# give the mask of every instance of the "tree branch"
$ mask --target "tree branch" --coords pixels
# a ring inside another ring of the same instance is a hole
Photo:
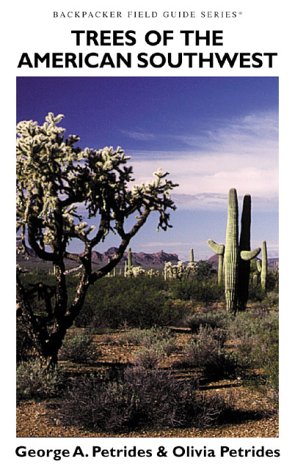
[[[137,222],[132,228],[129,233],[124,233],[124,239],[122,239],[121,243],[118,249],[116,256],[111,259],[109,263],[94,273],[91,274],[91,283],[93,283],[107,274],[119,263],[130,242],[130,241],[139,230],[143,226],[147,219],[151,211],[147,207],[143,213],[140,217]]]
[[[28,223],[28,241],[30,246],[39,258],[44,260],[54,262],[57,258],[57,254],[53,253],[50,253],[41,248],[40,247],[36,240],[36,231],[35,226],[33,226],[31,222],[29,225]]]

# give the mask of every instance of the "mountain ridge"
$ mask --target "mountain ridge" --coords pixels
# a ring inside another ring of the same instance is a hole
[[[136,252],[132,252],[132,262],[133,266],[140,266],[147,269],[162,269],[167,261],[175,265],[181,260],[176,253],[169,253],[162,250],[154,253]],[[26,258],[20,254],[17,255],[17,262],[26,266],[31,267],[35,266],[43,268],[51,267],[51,263],[43,261],[37,257],[35,253],[32,249],[28,249],[28,256]],[[102,267],[107,264],[112,257],[117,253],[118,248],[114,247],[110,247],[107,251],[101,253],[97,251],[92,251],[92,262],[94,267]],[[279,262],[279,258],[268,258],[269,269],[274,270],[278,269]],[[213,269],[217,269],[218,263],[218,255],[214,255],[207,259],[202,259],[212,265]],[[72,259],[65,259],[66,268],[77,267],[77,261]],[[122,268],[128,260],[128,252],[125,252],[122,259],[118,265],[118,268]]]
[[[162,250],[154,253],[136,252],[132,252],[132,262],[133,266],[139,266],[150,269],[153,268],[157,269],[163,267],[166,261],[176,265],[179,261],[179,256],[175,253],[168,253]],[[32,249],[28,249],[26,258],[21,254],[17,254],[17,262],[20,264],[26,265],[30,267],[35,265],[42,267],[52,266],[50,262],[46,262],[39,258]],[[118,252],[118,248],[112,247],[102,253],[96,251],[92,251],[92,262],[94,266],[101,267],[107,264],[112,257]],[[65,262],[67,268],[77,267],[77,261],[73,259],[67,258]],[[118,267],[123,267],[128,258],[128,252],[125,252],[122,259],[118,265]]]

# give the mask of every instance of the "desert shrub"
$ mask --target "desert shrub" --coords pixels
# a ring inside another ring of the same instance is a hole
[[[183,300],[191,300],[195,298],[196,292],[200,284],[196,281],[191,279],[187,280],[183,280],[179,281],[178,280],[174,280],[169,283],[169,289],[173,298]]]
[[[278,292],[279,286],[279,275],[278,271],[270,271],[269,273],[268,271],[267,282],[267,291],[273,292],[271,291]]]
[[[166,356],[170,356],[171,354],[175,352],[179,349],[177,344],[174,338],[171,338],[167,340],[164,340],[158,343],[158,347],[159,345],[162,351]]]
[[[90,303],[88,302],[89,301],[85,302],[77,318],[76,317],[75,326],[78,327],[91,327],[95,318],[94,306]]]
[[[278,316],[276,311],[271,311],[262,320],[257,330],[257,342],[250,351],[252,365],[263,369],[263,375],[266,386],[278,393],[279,360],[279,331]]]
[[[149,331],[149,329],[145,329],[133,328],[129,330],[128,330],[123,333],[120,333],[117,337],[116,341],[121,344],[136,345],[137,345],[141,344],[143,337],[143,331],[144,333]]]
[[[201,393],[195,393],[190,383],[177,381],[166,371],[145,369],[139,366],[127,368],[120,380],[103,382],[93,377],[85,377],[78,380],[68,391],[61,409],[61,415],[63,422],[70,425],[75,424],[91,430],[103,430],[115,432],[126,432],[141,428],[160,428],[194,426],[200,427],[217,421],[221,414],[228,409],[227,404],[219,397],[214,397],[212,401]]]
[[[213,281],[209,279],[203,280],[194,280],[172,281],[169,284],[169,288],[174,298],[184,300],[193,300],[205,303],[215,302],[221,299],[223,295],[223,290]]]
[[[122,277],[102,279],[99,284],[94,288],[90,289],[86,302],[88,306],[88,312],[86,317],[82,312],[76,321],[76,325],[82,327],[84,326],[118,328],[125,322],[128,326],[141,328],[150,327],[154,325],[165,325],[169,323],[171,319],[171,305],[167,296],[163,288],[164,281],[158,278],[154,279],[147,277],[139,277],[135,279],[130,279]],[[92,311],[93,315],[91,318],[89,307]]]
[[[153,368],[157,367],[161,360],[166,355],[168,356],[178,349],[175,339],[172,335],[170,330],[166,328],[151,327],[153,328],[143,329],[134,328],[118,336],[117,343],[124,344],[128,344],[141,347],[135,354],[134,363],[147,368]]]
[[[263,291],[260,285],[256,286],[254,285],[250,285],[249,288],[249,301],[256,302],[262,302],[265,297],[265,291]]]
[[[167,328],[152,327],[151,329],[148,329],[144,331],[143,335],[142,344],[146,346],[147,346],[160,341],[166,341],[171,339],[171,331]]]
[[[201,327],[197,335],[189,340],[184,348],[185,362],[190,366],[196,366],[202,368],[210,361],[219,357],[221,347],[217,339],[214,338],[212,330],[205,328]]]
[[[277,310],[270,311],[266,309],[249,310],[241,315],[238,315],[231,323],[229,330],[232,339],[236,341],[235,353],[238,365],[241,371],[244,369],[258,370],[262,371],[262,380],[266,387],[271,388],[274,392],[278,392],[278,369],[279,363],[278,352],[279,346],[278,339],[279,327]]]
[[[69,360],[76,363],[89,363],[94,362],[99,354],[100,354],[95,345],[92,335],[84,332],[74,333],[72,332],[67,334],[62,347],[59,354],[60,359]]]
[[[142,348],[135,353],[134,362],[137,365],[142,367],[146,369],[153,369],[157,367],[161,361],[164,355],[164,353],[160,345],[155,344],[150,347],[144,348]]]
[[[224,328],[227,323],[227,314],[220,312],[204,312],[200,313],[195,313],[187,316],[184,320],[184,324],[190,328],[193,333],[199,331],[200,327],[209,327],[213,329],[218,328]]]
[[[183,349],[183,361],[184,365],[195,367],[202,371],[203,376],[214,379],[234,373],[234,363],[230,355],[224,351],[224,344],[226,337],[226,332],[222,329],[213,329],[209,327],[203,327],[201,326],[197,334],[192,337],[187,343]]]
[[[118,341],[124,344],[141,345],[147,347],[159,342],[166,342],[172,344],[175,340],[171,333],[171,331],[167,328],[154,327],[150,328],[142,329],[135,328],[131,329],[120,335]]]
[[[76,320],[76,327],[107,327],[115,329],[121,327],[123,323],[129,327],[147,328],[155,326],[177,325],[188,311],[190,300],[209,302],[215,301],[221,298],[222,291],[211,281],[207,282],[194,280],[180,282],[176,281],[165,281],[161,278],[151,278],[144,276],[134,279],[130,279],[118,276],[114,278],[104,278],[88,292],[84,308]]]
[[[20,401],[26,399],[45,399],[55,397],[58,395],[62,388],[64,379],[62,372],[56,368],[49,370],[42,367],[41,368],[39,360],[34,360],[36,361],[23,362],[17,365],[16,378],[17,400]]]
[[[199,280],[209,279],[212,275],[214,272],[214,270],[211,263],[207,261],[201,260],[197,262],[197,271],[196,278]]]
[[[192,314],[194,306],[194,302],[191,300],[186,300],[175,299],[171,293],[169,293],[169,298],[166,304],[167,312],[169,315],[169,325],[175,326],[177,327],[182,325],[184,317],[188,316],[188,315]]]
[[[251,336],[269,336],[277,338],[278,328],[278,315],[277,310],[269,310],[267,307],[250,309],[244,312],[237,314],[236,317],[231,320],[229,327],[229,333],[232,338],[241,338]]]
[[[104,334],[101,340],[101,341],[104,345],[108,345],[112,346],[117,344],[117,342],[111,334],[106,334],[105,336]]]
[[[274,307],[278,306],[279,302],[279,296],[278,292],[274,291],[270,291],[265,295],[263,303],[268,306],[270,307]]]

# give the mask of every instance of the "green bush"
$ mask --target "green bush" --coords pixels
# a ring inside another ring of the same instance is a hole
[[[279,275],[278,271],[271,271],[268,273],[267,280],[267,291],[271,292],[275,292],[278,293],[279,287]]]
[[[69,360],[76,363],[90,363],[96,361],[96,360],[100,353],[97,349],[94,343],[93,336],[87,333],[75,333],[70,332],[66,336],[59,354],[60,359]]]
[[[95,321],[95,309],[94,305],[87,301],[86,301],[83,306],[74,324],[78,327],[89,327],[93,326],[93,322]]]
[[[278,378],[279,360],[278,356],[279,344],[279,323],[277,310],[269,310],[265,308],[261,309],[248,310],[239,315],[232,321],[229,329],[231,338],[236,342],[235,353],[238,365],[242,371],[246,369],[255,370],[262,370],[262,380],[266,386],[270,388],[277,394],[278,390]]]
[[[201,260],[197,262],[197,273],[196,278],[201,281],[210,279],[212,275],[213,274],[217,272],[215,271],[214,271],[211,263],[207,261]]]
[[[200,302],[205,303],[205,304],[217,301],[223,298],[223,290],[218,286],[216,282],[211,279],[205,279],[199,280],[169,281],[169,289],[172,294],[173,298],[184,300],[192,300]]]
[[[260,285],[256,286],[250,285],[249,288],[249,301],[256,302],[262,302],[265,297],[265,291],[263,291]]]
[[[23,362],[17,365],[16,378],[17,400],[20,401],[26,399],[45,399],[55,397],[59,394],[62,388],[64,379],[61,371],[57,369],[46,369],[41,366],[39,361],[35,360],[36,361]]]
[[[168,325],[171,319],[170,305],[168,299],[163,290],[163,281],[157,278],[153,279],[146,277],[139,277],[135,279],[129,279],[122,277],[102,279],[97,285],[89,290],[86,302],[88,306],[87,316],[82,311],[76,321],[76,325],[82,327],[86,326],[101,327],[118,328],[122,326],[123,322],[129,326],[134,326],[142,328],[157,325]],[[90,316],[89,308],[91,308],[93,313],[93,317]]]
[[[128,326],[144,328],[174,324],[180,321],[186,309],[184,304],[191,300],[207,303],[213,302],[223,298],[223,292],[212,280],[208,280],[164,281],[161,277],[151,278],[144,276],[134,279],[119,277],[102,279],[98,284],[89,290],[84,308],[76,320],[76,326],[81,327],[88,326],[118,328],[125,322]],[[175,305],[175,299],[180,303]]]

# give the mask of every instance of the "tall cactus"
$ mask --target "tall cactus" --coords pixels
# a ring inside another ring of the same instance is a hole
[[[236,311],[237,297],[237,288],[238,260],[239,257],[238,252],[238,202],[236,189],[230,189],[228,199],[228,212],[226,232],[226,242],[224,256],[224,270],[225,292],[226,308],[228,312],[232,313]]]
[[[130,247],[128,250],[127,262],[128,266],[128,270],[131,270],[132,266],[132,251]]]
[[[241,289],[244,294],[248,284],[241,280],[239,286],[239,268],[242,261],[249,261],[257,256],[260,251],[260,247],[252,251],[250,249],[250,224],[251,202],[249,194],[244,199],[244,204],[242,222],[241,244],[242,248],[240,249],[238,241],[238,202],[236,189],[233,188],[229,190],[228,201],[228,214],[226,232],[226,245],[218,244],[211,240],[208,241],[209,246],[214,252],[220,256],[224,256],[224,280],[225,292],[226,308],[229,313],[236,313],[238,300],[243,301],[245,306],[245,298],[240,297],[238,293]]]
[[[132,251],[130,247],[128,250],[127,257],[127,261],[125,261],[124,270],[124,276],[127,277],[132,277],[133,275],[133,270],[132,255]]]
[[[185,276],[187,278],[195,278],[197,274],[198,270],[198,265],[196,261],[195,260],[194,249],[191,249],[190,252],[190,259],[184,270]]]
[[[267,246],[266,241],[263,241],[262,246],[262,261],[261,280],[261,286],[264,291],[266,291],[267,281],[267,272],[268,268],[267,257]]]
[[[266,291],[267,281],[268,264],[267,259],[267,246],[266,241],[262,241],[262,259],[257,261],[257,269],[260,274],[261,287],[263,291]]]
[[[127,277],[128,275],[128,263],[126,260],[124,263],[124,277]]]
[[[250,267],[250,260],[245,260],[240,256],[238,276],[238,306],[239,310],[245,310],[248,299],[249,291]],[[243,206],[241,221],[240,244],[240,251],[250,251],[251,229],[251,195],[244,195]]]

